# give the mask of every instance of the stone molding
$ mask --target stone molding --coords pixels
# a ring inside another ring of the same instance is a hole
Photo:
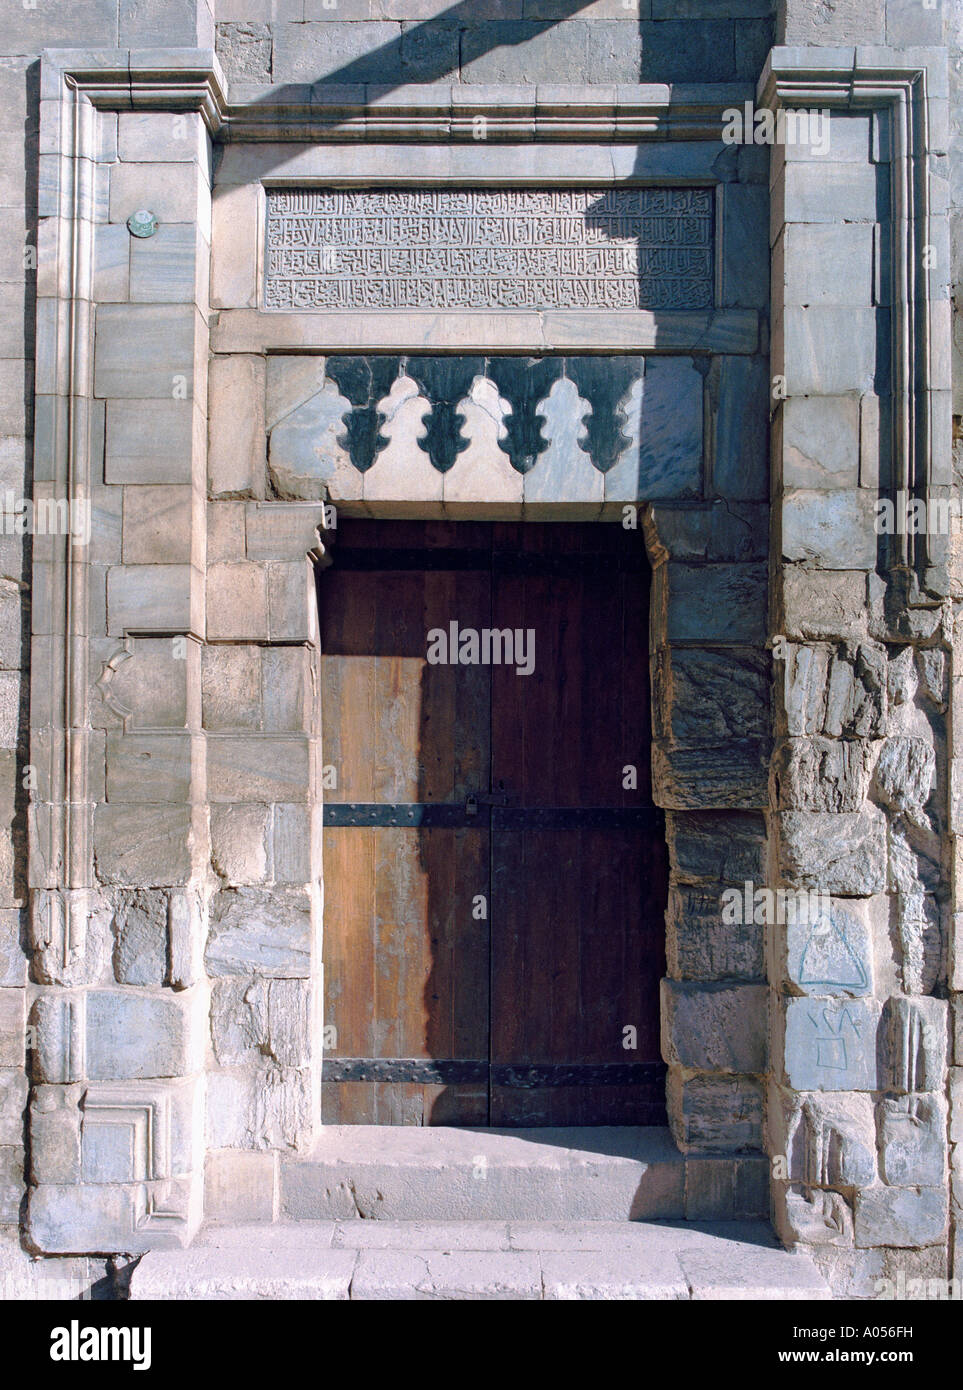
[[[894,409],[893,428],[894,490],[927,500],[933,488],[946,488],[951,482],[949,465],[951,424],[949,354],[939,337],[949,335],[949,319],[934,321],[931,269],[924,249],[931,244],[931,201],[932,155],[947,149],[945,50],[827,49],[774,48],[759,81],[757,98],[766,108],[811,107],[849,113],[871,111],[886,118],[886,130],[876,138],[887,143],[890,172],[889,257],[893,299],[890,310]],[[898,535],[894,564],[914,571],[922,591],[909,597],[927,607],[945,598],[949,591],[945,537]],[[944,442],[946,458],[942,468],[934,454]]]

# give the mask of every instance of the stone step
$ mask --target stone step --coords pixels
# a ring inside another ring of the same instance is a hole
[[[765,1160],[755,1157],[696,1158],[679,1153],[665,1127],[538,1128],[504,1130],[406,1126],[325,1126],[310,1154],[282,1160],[280,1183],[281,1216],[286,1219],[490,1220],[578,1220],[723,1219],[759,1217],[768,1211]]]
[[[206,1227],[190,1250],[147,1253],[139,1262],[130,1281],[131,1300],[412,1300],[595,1300],[828,1299],[831,1294],[807,1253],[782,1251],[766,1224],[751,1222],[710,1223],[463,1221],[363,1221],[363,1220]]]

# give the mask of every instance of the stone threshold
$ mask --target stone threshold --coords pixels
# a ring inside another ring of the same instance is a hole
[[[781,1250],[767,1225],[755,1221],[699,1224],[519,1221],[463,1222],[355,1221],[208,1226],[189,1250],[147,1253],[138,1263],[130,1279],[130,1300],[530,1300],[828,1300],[832,1294],[807,1253]]]
[[[725,1221],[768,1217],[768,1163],[763,1155],[684,1155],[677,1149],[667,1128],[658,1126],[506,1129],[394,1126],[329,1125],[323,1128],[309,1154],[281,1159],[278,1185],[280,1218],[288,1220],[485,1220],[638,1221],[675,1219]]]

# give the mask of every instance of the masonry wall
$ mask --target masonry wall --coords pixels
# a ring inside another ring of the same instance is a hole
[[[695,556],[653,516],[650,544],[667,621],[656,650],[660,772],[672,860],[666,1036],[673,1131],[682,1148],[788,1156],[792,1171],[775,1198],[781,1233],[817,1244],[825,1266],[857,1293],[897,1265],[936,1275],[947,1268],[944,1133],[960,1137],[959,969],[951,875],[957,875],[955,723],[961,683],[951,612],[937,595],[907,618],[903,597],[875,583],[878,556],[852,542],[870,535],[873,490],[886,479],[887,389],[871,359],[886,287],[875,280],[873,234],[887,154],[874,140],[872,117],[841,116],[833,178],[777,154],[770,174],[775,295],[772,373],[790,360],[788,395],[773,406],[776,589],[769,630],[788,644],[775,666],[777,748],[769,799],[744,786],[720,793],[713,757],[740,734],[722,699],[700,732],[678,714],[686,692],[733,659],[756,706],[766,704],[759,651],[730,652],[718,633],[693,655],[693,569],[764,558],[717,535]],[[92,986],[99,1008],[114,1000],[132,1038],[162,1016],[160,1077],[178,1076],[160,1104],[192,1114],[204,1068],[212,1072],[207,1143],[247,1158],[223,1169],[222,1200],[251,1175],[251,1215],[271,1216],[261,1200],[269,1149],[297,1144],[313,1112],[305,954],[296,942],[281,970],[251,973],[245,951],[249,921],[269,926],[279,896],[302,922],[309,955],[318,925],[308,803],[315,753],[309,701],[314,658],[306,577],[313,530],[297,507],[278,529],[260,504],[284,497],[264,468],[272,401],[262,355],[222,343],[211,370],[226,422],[206,460],[209,148],[199,116],[188,117],[185,159],[171,157],[170,115],[103,114],[93,186],[98,314],[94,434],[104,430],[90,629],[103,707],[90,724],[91,768],[124,820],[103,805],[93,825],[105,931],[83,968],[58,958],[55,922],[27,977],[27,793],[48,801],[28,770],[43,764],[47,669],[34,670],[32,705],[25,692],[32,575],[48,573],[30,538],[0,535],[0,756],[7,836],[0,840],[0,1218],[11,1237],[22,1219],[25,1164],[44,1195],[36,1211],[50,1249],[90,1248],[63,1191],[81,1177],[75,1076],[54,1048],[32,1047],[35,1154],[25,1125],[28,991],[41,1039],[69,1033],[71,989]],[[33,365],[36,315],[61,287],[37,282],[31,251],[63,212],[45,171],[37,54],[46,47],[187,49],[214,45],[240,99],[277,84],[754,83],[773,41],[796,45],[952,45],[950,97],[963,85],[959,8],[896,0],[848,0],[835,6],[739,3],[602,0],[583,9],[531,0],[455,5],[233,0],[211,12],[194,4],[38,4],[5,14],[0,95],[4,158],[0,188],[0,488],[38,497],[62,442],[51,436],[56,364]],[[768,881],[822,887],[875,961],[872,986],[846,1005],[883,1044],[881,1073],[867,1054],[864,1083],[833,1091],[792,1052],[793,1020],[807,1004],[796,942],[775,936],[723,936],[716,915],[722,887]],[[715,473],[708,494],[759,504],[765,491],[743,480],[758,458],[733,437],[745,393],[757,395],[762,354],[718,356],[705,377],[708,459],[735,460],[736,479]],[[931,137],[937,218],[949,207],[955,284],[962,255],[959,100],[949,100],[953,123]],[[725,1056],[709,1036],[717,1019],[765,1015],[764,965],[771,983],[772,1077],[757,1027]],[[125,212],[163,186],[165,238],[132,250]],[[765,172],[749,157],[723,171],[748,220],[763,211]],[[55,911],[61,866],[42,856],[43,818],[34,828],[33,885]],[[962,332],[955,333],[954,368],[934,363],[935,384],[963,415]],[[142,1058],[121,1075],[115,1055],[98,1062],[106,1115],[114,1082],[157,1081]],[[137,440],[148,427],[168,450],[158,475],[138,471]],[[949,314],[948,245],[938,236],[934,301]],[[214,286],[213,310],[246,302],[228,274]],[[951,487],[949,434],[937,440],[938,486]],[[206,964],[196,952],[209,897],[216,901]],[[919,1040],[919,1070],[900,1070],[907,1036]],[[963,568],[950,556],[950,599],[963,602]],[[105,1140],[99,1179],[109,1186],[119,1171]],[[286,708],[265,701],[285,663]],[[959,1145],[954,1154],[950,1217],[959,1215]],[[166,378],[191,377],[186,410]],[[824,318],[817,338],[801,311],[816,303]],[[839,1136],[836,1166],[823,1164],[827,1134]],[[912,1118],[914,1154],[893,1131]],[[264,1049],[277,1075],[264,1102]],[[207,984],[213,981],[215,1032],[207,1027]],[[196,1203],[198,1153],[187,1156]],[[942,1071],[949,1047],[950,1113]],[[254,401],[253,422],[230,433]],[[169,802],[190,809],[175,826]]]

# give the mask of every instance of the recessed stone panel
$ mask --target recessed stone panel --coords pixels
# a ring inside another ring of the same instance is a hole
[[[504,189],[268,190],[267,197],[265,307],[272,309],[477,309],[508,308],[699,309],[712,305],[713,248],[713,193],[700,188]]]

